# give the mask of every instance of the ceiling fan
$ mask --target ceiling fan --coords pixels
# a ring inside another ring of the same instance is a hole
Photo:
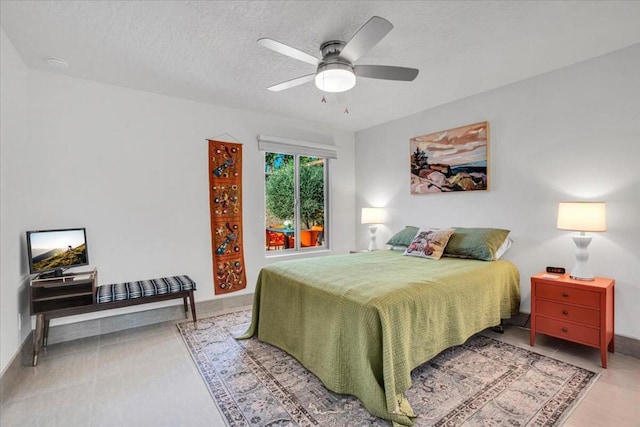
[[[353,65],[357,60],[387,35],[394,26],[384,18],[374,16],[361,27],[348,42],[334,40],[323,43],[320,48],[322,59],[316,57],[272,39],[264,38],[257,40],[258,44],[279,53],[310,64],[317,67],[316,72],[277,84],[267,89],[271,91],[282,91],[315,80],[316,87],[325,92],[332,92],[336,93],[348,91],[355,86],[357,77],[402,81],[413,81],[419,73],[419,69],[393,66],[377,65]]]

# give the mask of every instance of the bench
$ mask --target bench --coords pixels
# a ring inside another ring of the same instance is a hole
[[[187,275],[182,275],[97,286],[92,303],[45,311],[37,314],[36,321],[36,328],[34,337],[33,366],[36,366],[40,348],[47,345],[50,319],[105,310],[150,303],[179,298],[183,299],[185,317],[188,318],[188,305],[190,305],[193,323],[197,321],[194,294],[196,283]]]
[[[193,321],[197,321],[193,293],[196,289],[196,284],[186,275],[176,276],[122,283],[97,286],[95,303],[102,308],[115,308],[155,302],[170,299],[183,298],[185,315],[188,319],[188,299],[191,306]]]

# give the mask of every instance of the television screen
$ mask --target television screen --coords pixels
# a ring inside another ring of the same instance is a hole
[[[30,272],[31,274],[48,273],[53,276],[61,276],[63,271],[69,268],[84,265],[88,265],[88,256],[86,240],[86,232],[85,228],[32,231],[27,231],[27,242]]]

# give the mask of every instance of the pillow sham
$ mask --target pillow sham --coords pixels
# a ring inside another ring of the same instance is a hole
[[[513,240],[511,238],[509,234],[501,246],[496,250],[495,257],[496,260],[501,258],[504,254],[512,245],[513,244]]]
[[[444,250],[443,256],[448,257],[467,258],[488,261],[492,261],[498,259],[497,252],[509,237],[510,230],[491,228],[472,228],[454,227],[454,232]],[[501,256],[506,250],[505,248],[499,255]]]
[[[413,256],[432,259],[436,260],[440,259],[447,244],[454,231],[453,229],[447,229],[443,230],[435,229],[423,229],[421,228],[408,246],[403,255]]]
[[[405,228],[397,233],[388,240],[385,244],[395,247],[399,247],[404,246],[403,250],[409,245],[418,232],[420,228],[413,226],[406,226]]]

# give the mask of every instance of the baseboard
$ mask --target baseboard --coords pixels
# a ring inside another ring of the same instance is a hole
[[[618,353],[631,356],[633,357],[640,358],[640,340],[635,339],[617,335],[615,337],[615,352]]]

